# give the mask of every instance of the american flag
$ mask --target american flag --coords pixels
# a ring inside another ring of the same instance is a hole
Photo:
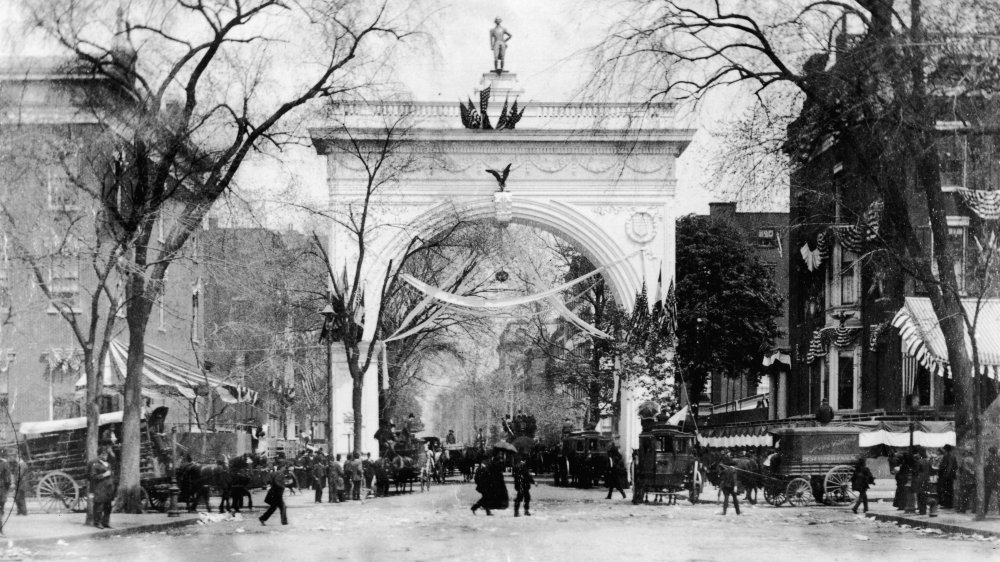
[[[508,99],[505,98],[505,101],[501,112],[496,125],[496,129],[499,130],[503,129],[506,127],[508,120]]]

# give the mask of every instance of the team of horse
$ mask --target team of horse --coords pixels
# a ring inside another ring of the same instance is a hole
[[[189,459],[177,467],[176,476],[179,491],[179,501],[186,503],[187,511],[195,511],[200,503],[204,503],[207,511],[211,511],[209,496],[213,490],[220,494],[219,514],[228,511],[239,512],[244,506],[244,498],[248,509],[253,509],[251,490],[265,487],[270,474],[266,467],[266,459],[247,455],[231,459],[223,458],[213,464],[199,463],[193,462]]]

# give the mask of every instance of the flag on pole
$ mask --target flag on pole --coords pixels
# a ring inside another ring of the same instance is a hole
[[[661,333],[665,336],[676,335],[678,323],[678,315],[674,280],[672,279],[669,286],[663,306],[664,308],[665,323],[661,328]]]

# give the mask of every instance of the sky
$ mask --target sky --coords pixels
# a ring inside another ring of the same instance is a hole
[[[587,50],[603,37],[626,3],[619,0],[443,0],[437,2],[415,0],[419,9],[438,8],[427,13],[427,35],[404,50],[395,70],[395,77],[412,99],[419,101],[454,101],[469,96],[483,74],[493,68],[488,36],[495,17],[502,17],[504,26],[513,36],[508,45],[506,68],[515,73],[526,92],[522,99],[543,102],[582,101],[581,90],[593,72]],[[694,112],[693,122],[698,129],[695,140],[678,162],[678,213],[707,213],[709,201],[733,200],[729,187],[712,185],[709,173],[717,156],[719,141],[711,132],[719,130],[743,103],[738,93],[726,92],[715,96]],[[325,201],[325,170],[321,158],[307,148],[287,151],[278,157],[249,163],[239,178],[247,197],[280,200],[284,195],[271,193],[268,186],[290,184],[307,199]],[[0,0],[0,20],[6,20],[6,26],[0,25],[0,56],[19,56],[47,54],[47,47],[19,36],[10,26],[17,23],[16,0]],[[784,202],[779,200],[758,210],[783,210]],[[282,227],[279,223],[266,226]]]

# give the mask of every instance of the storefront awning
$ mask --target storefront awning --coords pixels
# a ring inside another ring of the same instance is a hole
[[[763,447],[772,447],[774,443],[774,437],[770,434],[765,426],[758,426],[754,427],[724,427],[707,429],[697,435],[698,445],[715,448],[740,448]]]
[[[891,324],[899,330],[904,353],[917,359],[920,364],[938,376],[950,376],[946,346],[937,316],[933,309],[930,299],[925,297],[907,297],[902,308],[898,311]],[[1000,371],[1000,299],[984,299],[980,304],[976,334],[977,346],[982,372],[993,378],[997,378]],[[976,311],[977,299],[962,299],[962,303],[969,318],[974,318]],[[967,348],[971,356],[971,340],[966,331],[965,338]]]
[[[863,422],[854,424],[865,429],[859,435],[859,446],[865,448],[880,445],[885,445],[898,448],[910,446],[910,428],[908,422]],[[913,432],[913,444],[929,448],[940,448],[946,445],[956,446],[956,435],[954,429],[954,423],[950,421],[922,421],[914,423]]]
[[[208,390],[216,393],[223,402],[230,403],[248,402],[256,403],[258,393],[239,385],[233,384],[214,376],[200,372],[198,369],[154,346],[147,344],[143,373],[143,395],[152,398],[161,398],[165,396],[180,396],[188,399],[192,399]],[[120,393],[123,388],[126,372],[127,347],[116,340],[111,340],[108,357],[105,364],[103,385],[105,394]],[[76,389],[80,391],[86,389],[86,376],[84,373],[76,383]]]

